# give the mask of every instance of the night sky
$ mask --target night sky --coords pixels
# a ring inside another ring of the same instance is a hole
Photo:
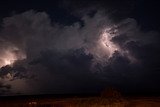
[[[160,33],[159,35],[160,27],[160,8],[158,0],[150,0],[152,1],[143,0],[66,0],[51,1],[43,0],[45,1],[27,0],[16,1],[10,0],[1,0],[0,3],[0,96],[7,95],[7,96],[14,95],[56,94],[99,93],[107,87],[113,87],[120,91],[129,95],[131,94],[160,95]]]

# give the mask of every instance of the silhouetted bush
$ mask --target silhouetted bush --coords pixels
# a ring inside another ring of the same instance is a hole
[[[104,89],[101,93],[101,97],[112,98],[121,98],[122,97],[121,93],[117,90],[111,87]]]

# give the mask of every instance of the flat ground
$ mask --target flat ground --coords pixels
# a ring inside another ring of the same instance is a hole
[[[16,99],[0,101],[0,107],[160,107],[160,97],[147,97],[141,98],[143,97],[131,98],[108,98],[96,97],[78,98],[74,97],[76,98],[57,98],[59,99],[53,98],[54,99],[49,98],[33,99],[35,98],[29,99]]]

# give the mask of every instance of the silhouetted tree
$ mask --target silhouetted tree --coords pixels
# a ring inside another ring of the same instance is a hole
[[[105,88],[101,93],[101,97],[114,98],[118,98],[122,97],[121,93],[117,90],[112,87],[108,87],[110,88]]]

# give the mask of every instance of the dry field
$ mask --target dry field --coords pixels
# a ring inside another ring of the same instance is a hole
[[[34,99],[18,100],[0,101],[0,107],[160,107],[160,98],[126,98],[118,98],[120,99],[114,98],[109,98],[95,97],[91,97],[89,98],[74,98],[56,99]]]

